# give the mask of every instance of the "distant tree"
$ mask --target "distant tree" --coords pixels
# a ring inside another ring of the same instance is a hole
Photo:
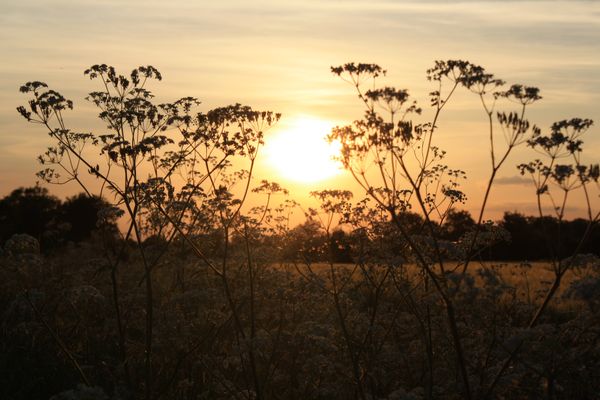
[[[492,260],[521,261],[550,260],[555,257],[562,258],[575,253],[592,253],[600,256],[600,230],[594,225],[587,233],[588,221],[579,218],[570,221],[562,220],[549,216],[538,217],[532,216],[526,216],[517,212],[505,212],[502,219],[497,224],[510,234],[510,241],[495,243],[483,256],[487,259]]]
[[[399,213],[397,217],[400,222],[410,234],[419,234],[423,232],[424,226],[425,221],[422,216],[417,213],[409,211],[404,211]]]
[[[476,223],[469,212],[465,210],[450,209],[447,214],[445,219],[442,225],[443,233],[446,239],[454,241],[458,240],[467,232],[475,228]]]
[[[307,221],[297,226],[289,231],[285,245],[282,251],[282,258],[289,261],[298,260],[313,262],[322,261],[326,258],[326,239],[321,231],[319,223],[313,219],[308,219]]]
[[[92,232],[97,229],[99,220],[99,212],[110,206],[105,200],[95,196],[91,197],[83,193],[68,198],[65,202],[61,202],[57,197],[50,195],[47,189],[39,186],[25,188],[18,188],[0,201],[0,243],[3,243],[14,234],[25,233],[37,238],[43,250],[48,251],[62,245],[66,241],[79,242],[90,238]],[[112,231],[116,231],[116,215],[108,218],[104,215],[103,220],[104,228],[108,228]]]
[[[587,226],[587,221],[581,218],[577,218],[569,223],[567,232],[565,234],[565,238],[568,242],[567,246],[569,252],[574,252],[580,240],[585,234]],[[594,226],[589,234],[589,240],[583,244],[582,253],[593,253],[600,256],[600,230],[598,225]]]
[[[66,238],[71,241],[78,242],[89,238],[92,232],[97,229],[98,219],[98,212],[110,206],[106,201],[98,197],[91,197],[83,193],[68,198],[60,207],[60,219],[64,222],[68,224],[68,230],[65,234]]]
[[[330,249],[331,253],[332,261],[336,263],[349,263],[353,261],[351,251],[351,238],[344,231],[340,229],[336,229],[331,233],[330,242]]]
[[[50,227],[50,225],[56,225],[57,221],[57,212],[61,204],[59,199],[49,194],[47,189],[39,186],[24,188],[19,188],[13,191],[7,196],[0,200],[0,242],[3,243],[14,234],[21,233],[26,233],[38,239],[43,244],[43,235]]]
[[[536,241],[534,231],[529,219],[523,214],[516,212],[505,212],[502,219],[498,224],[510,234],[510,241],[497,243],[490,249],[489,258],[497,260],[533,260],[537,259],[541,256],[541,252],[536,252],[535,246],[543,246],[541,239]]]

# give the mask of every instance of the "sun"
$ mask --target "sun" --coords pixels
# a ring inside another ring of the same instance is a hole
[[[275,135],[267,140],[265,151],[268,162],[272,168],[276,170],[278,175],[289,180],[305,183],[316,182],[334,177],[342,171],[341,162],[332,159],[340,153],[340,143],[327,143],[326,136],[330,133],[333,123],[312,117],[298,117],[293,119],[280,131]]]

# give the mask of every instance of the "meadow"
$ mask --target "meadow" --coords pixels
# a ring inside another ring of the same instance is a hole
[[[323,262],[270,262],[276,255],[269,244],[253,244],[251,273],[243,262],[229,266],[227,294],[220,277],[198,263],[191,250],[173,244],[154,269],[153,392],[161,398],[256,398],[246,388],[258,385],[262,398],[299,399],[360,398],[359,390],[380,399],[409,399],[432,398],[461,398],[456,381],[456,363],[440,297],[416,264],[387,266],[380,263],[334,264]],[[62,254],[41,256],[34,242],[23,236],[20,243],[9,243],[1,260],[2,350],[2,398],[108,399],[138,397],[133,388],[144,388],[145,289],[140,280],[144,272],[143,263],[132,242],[122,256],[124,265],[118,277],[120,322],[116,317],[110,269],[98,240],[68,247]],[[494,398],[547,398],[550,381],[556,398],[596,398],[599,353],[598,306],[599,265],[583,265],[565,276],[561,289],[537,327],[525,326],[551,286],[553,276],[551,263],[482,263],[474,265],[461,288],[453,294],[472,379],[481,397],[513,348],[522,347],[520,355],[496,385]],[[147,245],[147,254],[162,254],[161,243]]]

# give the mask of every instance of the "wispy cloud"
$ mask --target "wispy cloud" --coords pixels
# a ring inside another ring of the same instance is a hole
[[[496,178],[494,182],[498,185],[532,185],[531,181],[521,176],[515,175],[516,176],[512,176],[502,177]]]
[[[516,212],[530,216],[539,216],[539,211],[536,204],[533,202],[504,202],[506,203],[492,205],[488,208],[488,212],[498,216],[497,219],[500,219],[504,212]],[[577,218],[586,216],[586,212],[585,208],[574,205],[565,207],[565,215],[567,219]],[[545,216],[556,216],[556,211],[551,207],[547,205],[542,207],[542,211]]]

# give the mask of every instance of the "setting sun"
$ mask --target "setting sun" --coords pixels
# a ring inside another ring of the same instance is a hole
[[[339,143],[328,143],[326,137],[333,126],[332,122],[308,117],[300,117],[292,120],[289,124],[267,141],[265,151],[268,162],[278,175],[286,179],[299,182],[316,182],[335,176],[341,172],[341,164],[332,158],[339,153]]]

